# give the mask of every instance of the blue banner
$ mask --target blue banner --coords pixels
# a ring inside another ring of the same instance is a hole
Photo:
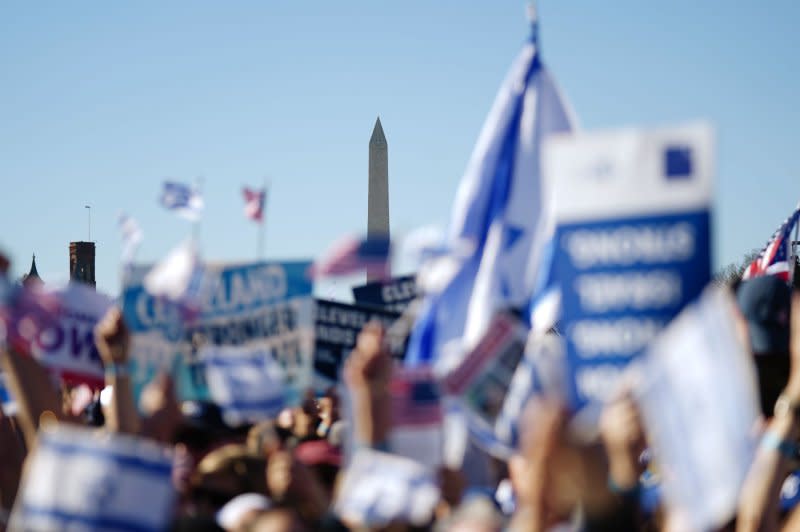
[[[267,349],[283,368],[292,397],[299,397],[311,384],[311,368],[313,349],[313,312],[312,283],[306,276],[310,261],[286,261],[226,265],[211,264],[205,265],[209,288],[201,294],[198,315],[187,322],[180,307],[166,300],[151,296],[143,287],[143,279],[149,267],[135,267],[128,278],[122,294],[123,312],[132,333],[132,358],[134,386],[136,393],[160,370],[168,370],[175,376],[180,398],[209,399],[208,390],[205,380],[205,367],[196,354],[205,346],[252,346]]]

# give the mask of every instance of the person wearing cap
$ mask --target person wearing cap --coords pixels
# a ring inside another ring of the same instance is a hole
[[[789,328],[791,312],[791,288],[783,281],[775,276],[762,276],[745,281],[740,284],[736,296],[739,308],[746,324],[747,337],[757,370],[761,409],[766,419],[772,416],[775,404],[786,385],[790,370],[789,342],[790,334]]]

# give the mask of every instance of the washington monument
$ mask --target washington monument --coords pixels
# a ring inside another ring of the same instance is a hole
[[[390,233],[388,183],[388,147],[379,116],[375,123],[369,143],[369,163],[368,172],[369,176],[368,193],[368,219],[367,230],[368,238],[384,236],[389,239]],[[378,280],[384,272],[371,271],[367,270],[367,282]]]

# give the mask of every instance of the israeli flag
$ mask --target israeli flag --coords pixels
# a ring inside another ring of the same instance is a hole
[[[221,406],[225,420],[228,424],[236,426],[248,422],[256,422],[275,417],[286,405],[285,373],[273,356],[269,348],[246,346],[213,346],[209,345],[200,351],[199,356],[206,368],[206,378],[211,396],[215,403]]]
[[[421,314],[412,333],[406,360],[409,365],[427,364],[440,359],[445,367],[457,362],[458,357],[481,338],[496,311],[505,307],[523,307],[530,298],[549,224],[544,223],[546,203],[540,181],[540,146],[548,134],[572,131],[574,122],[570,111],[553,79],[541,62],[537,49],[536,28],[534,23],[531,39],[526,43],[500,88],[486,121],[458,190],[452,213],[446,247],[452,250],[449,257],[436,259],[447,265],[448,279],[429,292]]]
[[[201,194],[197,189],[185,184],[174,182],[164,182],[160,202],[166,209],[175,211],[179,215],[191,221],[195,222],[199,220],[204,207],[204,202]]]
[[[166,529],[173,511],[175,496],[171,481],[172,459],[167,449],[150,441],[121,434],[99,434],[86,429],[63,425],[40,431],[37,445],[26,463],[26,470],[9,524],[9,530],[44,530],[99,531],[118,530],[157,531]]]

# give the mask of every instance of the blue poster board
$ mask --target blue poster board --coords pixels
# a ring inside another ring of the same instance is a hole
[[[616,390],[617,379],[627,364],[638,356],[667,323],[688,303],[697,297],[710,279],[710,208],[713,168],[712,134],[710,128],[702,124],[680,128],[583,134],[552,139],[546,146],[543,162],[546,182],[555,199],[555,222],[552,279],[561,291],[561,328],[566,346],[567,374],[566,392],[572,407],[577,409],[588,403],[605,401]]]
[[[286,261],[237,264],[206,264],[209,288],[201,296],[199,316],[188,324],[182,320],[180,310],[173,303],[152,297],[144,288],[143,279],[150,267],[135,267],[126,280],[122,295],[123,313],[132,333],[132,359],[134,388],[137,396],[145,384],[160,370],[168,370],[175,376],[180,398],[205,399],[209,398],[205,377],[205,369],[197,354],[204,345],[229,346],[256,346],[268,349],[286,372],[287,385],[298,398],[311,384],[311,369],[313,350],[313,307],[312,284],[305,274],[310,261]]]

